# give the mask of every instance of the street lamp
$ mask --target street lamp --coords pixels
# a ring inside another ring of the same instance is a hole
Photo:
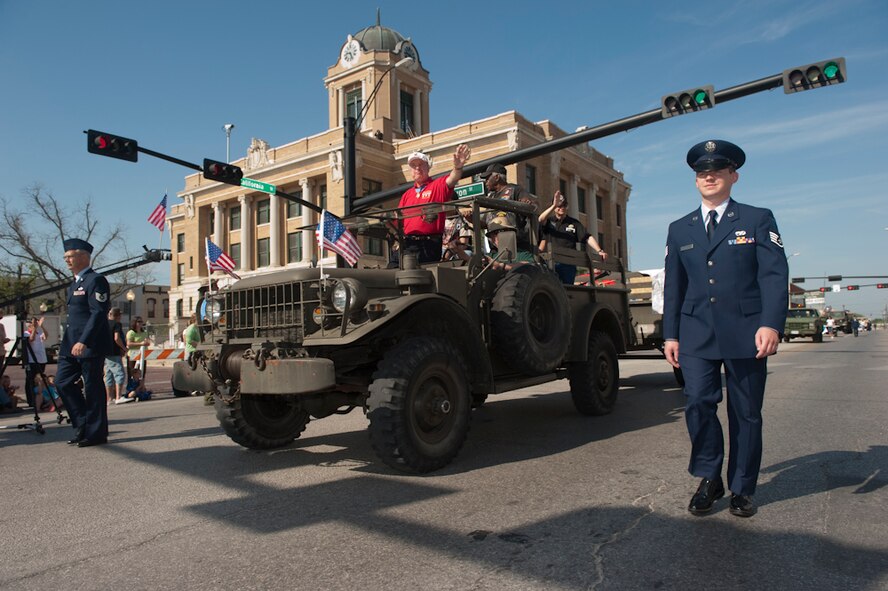
[[[356,152],[355,139],[357,131],[360,127],[376,94],[379,90],[385,77],[393,70],[411,64],[415,61],[413,57],[405,57],[387,68],[379,78],[367,99],[364,103],[357,117],[346,116],[343,121],[344,133],[344,153],[345,183],[344,214],[348,216],[351,212],[351,202],[356,196]]]
[[[126,298],[128,302],[128,323],[131,327],[132,323],[132,313],[133,303],[136,297],[135,292],[131,289],[126,292]]]
[[[235,125],[231,123],[223,124],[223,129],[226,134],[226,163],[230,163],[230,140],[231,132],[235,127]]]

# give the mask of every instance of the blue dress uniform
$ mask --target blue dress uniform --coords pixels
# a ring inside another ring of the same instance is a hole
[[[56,381],[59,392],[69,413],[75,433],[74,442],[94,444],[107,442],[108,425],[106,397],[103,379],[104,358],[110,350],[111,338],[107,317],[110,306],[109,285],[104,277],[90,268],[83,269],[67,291],[67,318],[60,348]],[[65,241],[65,251],[77,249],[92,253],[92,246],[81,240],[71,239]],[[83,343],[86,347],[84,352],[76,358],[72,353],[72,347],[77,343]],[[76,382],[81,376],[83,380],[83,389]]]
[[[706,221],[699,207],[670,225],[666,247],[663,330],[665,339],[679,342],[679,360],[685,380],[686,419],[692,447],[689,471],[694,476],[721,481],[724,447],[722,429],[717,414],[717,405],[722,399],[721,366],[725,368],[728,405],[730,448],[727,477],[728,486],[735,495],[752,495],[755,491],[762,455],[762,408],[766,376],[766,358],[756,359],[756,331],[762,327],[772,328],[779,334],[783,333],[788,303],[788,267],[776,222],[771,210],[745,205],[729,199],[711,238],[707,236]],[[688,162],[697,172],[731,167],[738,168],[746,160],[742,150],[730,143],[716,140],[697,145],[688,153]]]

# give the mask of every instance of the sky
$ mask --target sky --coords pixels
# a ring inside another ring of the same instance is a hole
[[[626,0],[619,2],[452,2],[433,4],[380,0],[376,2],[211,1],[0,0],[0,196],[14,204],[28,187],[38,183],[71,206],[91,198],[104,225],[125,224],[129,248],[170,246],[146,220],[165,192],[175,204],[189,169],[142,155],[137,164],[87,154],[83,130],[92,128],[136,139],[141,146],[199,163],[204,157],[225,160],[225,123],[236,124],[231,136],[231,159],[243,157],[254,136],[276,147],[327,129],[327,98],[322,81],[348,35],[375,23],[378,6],[383,24],[412,39],[433,82],[430,111],[432,131],[514,110],[533,121],[550,120],[566,131],[598,125],[659,107],[661,95],[705,84],[722,89],[780,73],[785,69],[837,57],[847,58],[847,83],[786,96],[779,88],[592,142],[594,148],[611,157],[632,187],[627,213],[630,269],[662,268],[667,225],[699,205],[693,174],[684,161],[689,146],[716,137],[743,147],[748,157],[732,194],[736,200],[772,209],[781,230],[793,277],[881,275],[885,278],[844,280],[841,286],[888,281],[888,169],[884,157],[888,142],[888,4],[882,0],[803,1],[781,0],[687,4]],[[858,291],[827,294],[827,305],[879,316],[888,305],[888,291],[864,286]],[[159,281],[170,281],[165,263],[151,270]],[[807,279],[801,286],[811,290],[828,284],[823,279]]]

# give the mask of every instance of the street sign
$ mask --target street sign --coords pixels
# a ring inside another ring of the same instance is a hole
[[[832,287],[832,292],[837,293],[841,292],[842,290],[841,284],[833,284]]]
[[[814,307],[821,306],[825,305],[825,297],[805,297],[805,305],[808,307]]]
[[[274,195],[276,191],[276,186],[274,185],[262,182],[252,179],[245,177],[241,179],[241,186]]]
[[[484,182],[477,182],[471,184],[455,187],[454,191],[457,198],[462,198],[481,195],[485,194]]]

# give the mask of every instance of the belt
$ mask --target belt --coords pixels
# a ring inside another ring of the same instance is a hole
[[[436,234],[434,235],[406,235],[404,240],[417,241],[435,241],[442,240],[442,234]]]

